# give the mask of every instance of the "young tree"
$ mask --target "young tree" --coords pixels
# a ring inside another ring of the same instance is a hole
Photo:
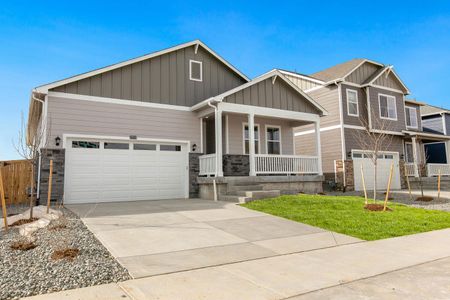
[[[49,123],[47,119],[41,119],[36,128],[37,129],[32,128],[32,134],[30,131],[30,127],[26,123],[22,111],[21,116],[21,125],[18,132],[17,140],[13,141],[13,145],[18,154],[29,163],[31,167],[30,194],[30,219],[33,218],[33,208],[36,202],[35,195],[35,172],[37,169],[37,163],[40,153],[40,149],[46,147],[48,141]]]
[[[366,105],[364,113],[360,114],[360,118],[361,126],[365,129],[361,130],[354,130],[354,137],[360,149],[368,151],[367,155],[374,167],[373,198],[376,201],[378,182],[378,162],[380,153],[388,150],[392,142],[393,135],[386,132],[392,129],[391,121],[386,119],[382,119],[369,108]]]

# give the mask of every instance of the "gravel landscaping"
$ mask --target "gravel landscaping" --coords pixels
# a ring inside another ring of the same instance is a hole
[[[0,299],[18,299],[22,297],[96,285],[127,280],[131,278],[127,270],[121,266],[87,228],[77,216],[67,209],[63,209],[66,222],[62,219],[52,222],[48,227],[41,229],[35,234],[37,247],[28,251],[12,250],[10,246],[20,238],[17,227],[11,229],[6,233],[0,230],[0,263],[1,267],[0,284]],[[73,260],[67,259],[55,260],[51,258],[54,251],[65,248],[74,248],[79,249],[79,253]]]

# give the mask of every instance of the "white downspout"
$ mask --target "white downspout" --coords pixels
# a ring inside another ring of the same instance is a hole
[[[38,165],[37,180],[37,190],[36,192],[37,196],[37,200],[41,199],[40,198],[40,188],[41,170],[41,151],[39,151]],[[45,103],[44,101],[34,96],[34,91],[32,91],[32,99],[41,103],[43,107],[44,107]],[[44,108],[43,110],[42,112],[44,113]]]

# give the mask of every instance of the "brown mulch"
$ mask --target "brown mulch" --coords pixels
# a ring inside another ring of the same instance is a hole
[[[428,196],[423,196],[425,197],[420,197],[416,198],[416,201],[429,202],[433,200],[435,198]]]
[[[383,205],[379,204],[368,204],[364,206],[364,209],[371,211],[383,211],[384,207]],[[387,206],[386,211],[391,211],[393,210],[388,207]]]
[[[10,249],[16,250],[27,251],[33,249],[37,247],[37,245],[32,242],[20,241],[15,241],[17,242],[13,242],[10,247],[12,248]]]
[[[75,259],[78,255],[80,251],[79,249],[73,248],[66,248],[66,249],[54,251],[51,257],[53,260],[66,259],[71,260]]]
[[[68,228],[67,227],[67,225],[65,224],[60,224],[56,225],[48,227],[48,230],[53,231],[53,230],[56,231],[64,229]]]
[[[32,218],[30,219],[22,219],[15,222],[10,225],[10,227],[18,226],[31,223],[38,220],[38,218]]]

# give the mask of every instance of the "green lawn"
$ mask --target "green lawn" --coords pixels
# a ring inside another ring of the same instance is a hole
[[[450,228],[450,212],[428,210],[410,207],[401,204],[389,203],[388,207],[394,210],[389,212],[372,212],[364,210],[364,198],[348,196],[333,196],[311,195],[301,194],[303,195],[282,196],[275,198],[251,202],[243,205],[248,208],[326,229],[366,240],[375,240],[441,229]]]

